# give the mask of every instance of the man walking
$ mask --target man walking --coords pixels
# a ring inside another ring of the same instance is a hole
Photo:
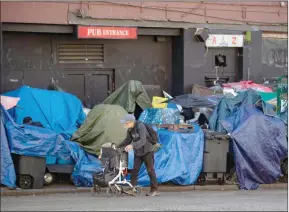
[[[160,194],[157,191],[158,185],[154,168],[154,148],[152,143],[148,139],[148,133],[146,127],[142,122],[136,121],[134,116],[128,113],[121,122],[123,123],[128,130],[126,139],[117,146],[118,148],[125,147],[125,151],[129,152],[130,150],[134,149],[134,164],[133,169],[131,175],[131,184],[136,187],[138,177],[139,169],[144,161],[150,180],[151,186],[150,192],[146,196],[156,196]]]

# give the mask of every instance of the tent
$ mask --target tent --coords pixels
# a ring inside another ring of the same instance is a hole
[[[98,155],[101,147],[103,143],[111,142],[116,144],[120,142],[125,139],[126,135],[126,131],[120,121],[127,113],[121,106],[115,105],[100,104],[94,107],[89,113],[84,123],[72,136],[72,140],[77,142],[89,153]]]
[[[115,91],[108,97],[104,100],[103,104],[109,104],[122,106],[128,113],[135,113],[138,105],[142,110],[143,110],[147,108],[152,108],[151,101],[140,81],[131,80],[121,86],[120,88]]]

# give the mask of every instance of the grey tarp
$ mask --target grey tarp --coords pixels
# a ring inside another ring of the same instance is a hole
[[[152,108],[150,99],[147,94],[140,81],[131,80],[126,83],[121,86],[121,87],[111,94],[108,98],[104,100],[103,104],[113,104],[122,106],[128,113],[134,113],[136,108],[136,103],[141,109]]]
[[[120,121],[127,113],[123,108],[117,105],[111,105],[101,104],[96,106],[89,112],[85,121],[82,125],[73,135],[72,140],[78,142],[87,152],[98,155],[100,151],[101,146],[105,143],[109,142],[118,144],[125,139],[126,135],[126,131]]]
[[[215,106],[221,98],[223,96],[216,96],[218,95],[212,96],[199,96],[192,94],[186,94],[178,96],[177,96],[166,101],[168,102],[176,104],[181,106],[185,108],[202,107],[208,107]]]

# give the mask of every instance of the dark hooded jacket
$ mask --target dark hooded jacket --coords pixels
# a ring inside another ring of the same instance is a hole
[[[147,140],[148,134],[147,130],[144,124],[138,121],[136,121],[135,125],[132,129],[128,129],[126,139],[117,146],[119,148],[124,147],[130,144],[133,146],[134,150],[134,154],[139,157],[143,156],[150,152],[154,152],[154,148],[151,142],[149,142],[148,138]]]

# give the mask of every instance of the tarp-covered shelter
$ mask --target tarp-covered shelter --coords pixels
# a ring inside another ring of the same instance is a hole
[[[203,162],[204,142],[204,135],[202,130],[198,125],[194,125],[194,132],[190,133],[173,132],[165,129],[158,129],[159,143],[161,144],[161,148],[154,154],[155,162],[155,169],[158,183],[163,183],[170,182],[177,185],[190,185],[194,184],[197,180],[202,169]],[[140,185],[147,186],[150,184],[149,179],[144,163],[139,172],[138,182]],[[133,168],[134,155],[133,152],[129,152],[129,169]]]
[[[115,91],[108,97],[104,100],[103,104],[109,104],[122,106],[128,113],[135,113],[137,108],[137,106],[141,109],[143,110],[147,108],[152,108],[151,101],[144,88],[141,82],[140,81],[130,80]]]
[[[287,157],[288,145],[286,137],[287,130],[283,122],[280,118],[265,115],[259,110],[243,103],[232,115],[221,121],[221,123],[226,130],[231,135],[233,142],[233,148],[235,161],[236,171],[240,187],[240,189],[257,189],[260,184],[271,184],[276,182],[281,176],[281,161]]]
[[[262,111],[266,114],[273,116],[277,113],[273,110],[273,106],[263,101],[260,95],[257,91],[250,89],[249,90],[239,93],[235,98],[231,98],[223,97],[215,108],[213,113],[209,121],[210,125],[210,129],[216,131],[221,132],[225,132],[224,128],[223,127],[220,122],[220,121],[224,120],[238,110],[241,105],[243,104],[248,105],[252,107],[254,107],[258,105]]]
[[[89,113],[85,121],[81,127],[72,135],[72,140],[78,142],[87,152],[98,155],[101,147],[103,144],[109,142],[114,143],[118,143],[125,139],[126,135],[126,130],[120,121],[127,113],[121,106],[115,105],[101,104],[94,107]]]
[[[1,184],[6,186],[10,188],[16,188],[16,176],[14,166],[11,155],[8,141],[6,133],[3,122],[3,118],[2,109],[1,111],[1,119],[0,117],[1,125]]]
[[[82,124],[86,117],[83,111],[81,101],[75,96],[71,94],[64,92],[45,90],[34,88],[27,86],[23,86],[16,90],[3,94],[3,96],[17,97],[21,98],[16,107],[10,110],[9,111],[16,123],[22,124],[25,117],[31,117],[33,121],[40,122],[45,128],[50,129],[57,133],[60,133],[66,136],[66,139],[70,139],[75,130]]]
[[[77,143],[65,139],[63,134],[57,133],[50,129],[37,127],[36,126],[17,124],[10,115],[1,105],[1,114],[7,136],[8,144],[5,144],[5,134],[1,133],[1,183],[7,186],[16,188],[15,171],[9,156],[10,152],[16,154],[28,156],[44,157],[53,156],[65,160],[72,158],[74,162],[74,169],[72,175],[72,179],[75,185],[84,187],[92,185],[92,174],[103,169],[101,162],[96,157],[85,152],[83,148]],[[60,102],[52,101],[56,104],[60,104]],[[2,172],[2,168],[6,168],[4,172]],[[9,143],[10,150],[7,148]],[[45,103],[49,103],[50,99]]]

